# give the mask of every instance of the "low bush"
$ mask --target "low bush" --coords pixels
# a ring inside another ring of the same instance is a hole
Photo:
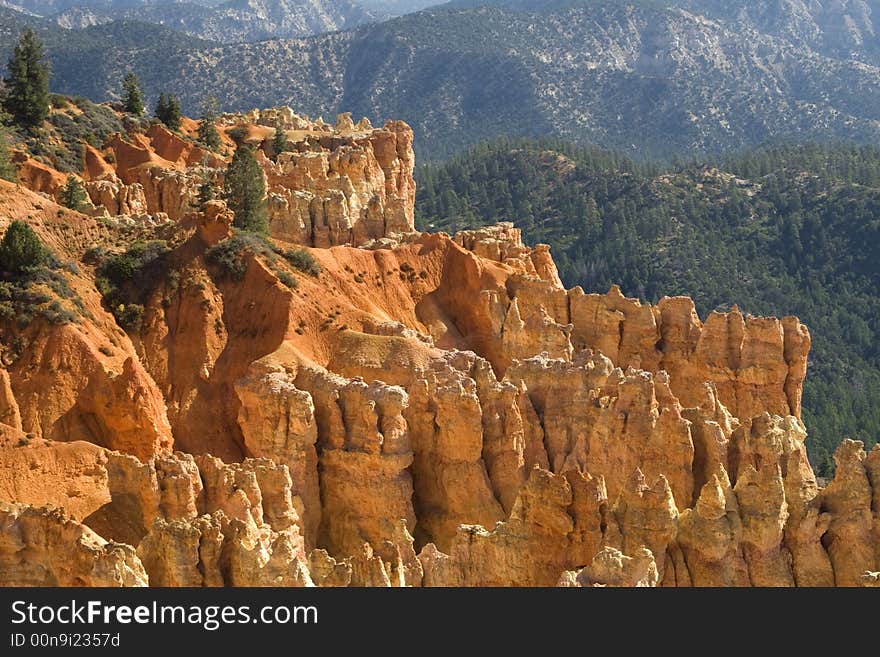
[[[324,270],[320,264],[311,253],[304,249],[298,248],[282,250],[277,251],[282,257],[294,267],[302,272],[312,276],[317,276]]]
[[[219,270],[221,278],[239,281],[243,279],[247,269],[247,255],[261,256],[267,259],[270,263],[274,261],[275,255],[272,247],[266,239],[254,233],[240,232],[220,242],[206,252],[206,259],[208,263],[214,266]]]
[[[282,270],[276,270],[274,273],[278,276],[279,280],[287,287],[294,290],[298,288],[298,282],[294,276],[289,272]]]
[[[130,332],[136,332],[140,330],[144,313],[144,304],[148,295],[167,274],[170,249],[164,240],[135,242],[126,252],[109,256],[102,250],[94,249],[89,252],[90,257],[102,259],[96,270],[96,287],[102,295],[105,304],[122,328]]]

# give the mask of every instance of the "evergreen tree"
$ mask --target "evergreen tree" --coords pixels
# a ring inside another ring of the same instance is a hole
[[[123,79],[123,104],[126,112],[139,117],[144,115],[144,111],[143,98],[139,80],[133,72],[128,72]]]
[[[17,220],[11,223],[7,229],[0,244],[0,272],[17,275],[31,268],[37,267],[45,263],[48,253],[35,233],[27,223]]]
[[[17,169],[11,160],[6,131],[0,127],[0,179],[6,180],[12,182],[17,182]]]
[[[72,175],[68,175],[66,185],[61,193],[60,200],[61,204],[68,208],[78,211],[82,209],[87,200],[87,195],[83,186],[77,178]]]
[[[207,148],[213,151],[217,151],[222,145],[222,141],[219,133],[215,125],[217,114],[217,102],[215,98],[211,96],[206,99],[203,106],[198,129],[198,141]]]
[[[277,162],[278,156],[289,149],[289,142],[285,131],[280,121],[276,126],[272,144],[272,148],[274,156]]]
[[[252,148],[246,145],[241,145],[236,150],[225,174],[225,195],[229,205],[235,215],[233,226],[246,231],[258,233],[266,233],[268,228],[268,220],[265,207],[266,188],[262,170],[257,162]]]
[[[171,130],[178,131],[182,119],[179,102],[175,96],[163,92],[160,95],[155,110],[155,116],[167,127]]]
[[[49,105],[49,82],[50,66],[42,60],[44,56],[43,44],[31,28],[26,28],[22,34],[15,48],[14,53],[7,66],[9,77],[5,79],[7,94],[3,105],[15,122],[34,134],[48,115]]]
[[[203,212],[207,203],[208,202],[217,198],[218,196],[218,191],[216,186],[211,179],[206,179],[199,187],[199,191],[197,203],[197,207],[200,212]]]

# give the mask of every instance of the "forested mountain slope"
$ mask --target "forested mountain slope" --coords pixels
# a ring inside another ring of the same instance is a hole
[[[626,294],[654,301],[665,295],[692,295],[702,317],[715,308],[737,304],[746,313],[781,316],[795,314],[811,328],[814,344],[805,388],[804,417],[812,437],[808,444],[813,462],[828,471],[832,449],[844,436],[875,443],[880,435],[880,295],[880,149],[869,147],[778,147],[754,151],[732,158],[719,168],[691,165],[668,173],[605,151],[581,149],[554,142],[515,142],[507,140],[477,147],[440,167],[421,168],[417,211],[421,227],[450,231],[510,219],[523,229],[526,241],[551,243],[564,283],[602,292],[619,282]]]

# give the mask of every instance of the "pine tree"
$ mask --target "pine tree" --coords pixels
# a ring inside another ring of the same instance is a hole
[[[212,200],[216,199],[218,196],[218,191],[216,186],[210,178],[204,181],[199,187],[199,191],[197,203],[197,207],[200,212],[203,212],[207,203]]]
[[[280,122],[276,126],[272,146],[273,153],[276,160],[277,161],[278,156],[289,149],[289,145],[287,135]]]
[[[29,225],[22,221],[17,220],[12,222],[7,229],[0,244],[0,271],[12,274],[19,274],[28,269],[40,266],[47,260],[48,253],[37,236]]]
[[[230,208],[235,214],[233,225],[241,230],[258,233],[267,233],[268,223],[265,206],[266,189],[262,170],[257,162],[252,147],[242,145],[237,148],[225,176],[225,194]]]
[[[133,72],[128,72],[123,79],[123,104],[126,112],[139,117],[144,115],[143,97],[138,78]]]
[[[77,178],[72,175],[68,175],[66,186],[61,192],[60,203],[70,209],[78,211],[82,209],[87,200],[87,195],[83,186]]]
[[[161,93],[157,102],[155,110],[155,116],[167,127],[171,130],[176,131],[179,129],[181,122],[181,114],[179,102],[176,97],[171,94]]]
[[[17,182],[17,169],[11,159],[6,131],[0,127],[0,179],[6,180],[12,182]]]
[[[198,141],[207,148],[213,151],[217,151],[222,145],[222,141],[219,133],[215,125],[217,114],[217,102],[215,98],[211,96],[204,101],[198,129]]]
[[[7,66],[9,77],[5,79],[7,93],[4,103],[5,110],[11,114],[14,121],[32,133],[37,131],[47,116],[49,108],[49,84],[50,66],[42,60],[44,56],[43,44],[31,28],[26,28],[22,34],[15,48],[14,53]]]

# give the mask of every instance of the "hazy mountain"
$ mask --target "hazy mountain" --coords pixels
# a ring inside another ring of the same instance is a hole
[[[444,4],[442,0],[357,0],[359,4],[369,9],[395,16],[397,16],[418,11],[427,7]]]
[[[185,110],[196,111],[204,94],[217,95],[230,110],[286,103],[311,116],[349,110],[378,122],[393,115],[413,123],[421,156],[442,156],[494,135],[551,135],[623,149],[631,153],[659,155],[724,152],[775,139],[877,141],[880,137],[880,81],[873,12],[869,3],[810,3],[806,14],[799,2],[760,1],[738,11],[707,0],[647,3],[582,2],[535,11],[510,7],[435,8],[355,30],[300,39],[210,47],[196,44],[169,52],[144,39],[141,24],[128,24],[141,34],[131,34],[115,23],[47,38],[55,65],[53,81],[56,90],[101,99],[116,92],[125,69],[133,68],[144,81],[148,96],[170,88],[181,94]]]
[[[162,25],[196,37],[226,43],[231,43],[281,37],[298,37],[351,28],[388,17],[384,12],[370,10],[350,0],[225,0],[221,3],[211,5],[196,1],[176,2],[172,0],[150,1],[136,0],[24,0],[24,5],[7,4],[11,8],[51,19],[60,26],[69,29],[80,29],[119,20],[134,20]]]

